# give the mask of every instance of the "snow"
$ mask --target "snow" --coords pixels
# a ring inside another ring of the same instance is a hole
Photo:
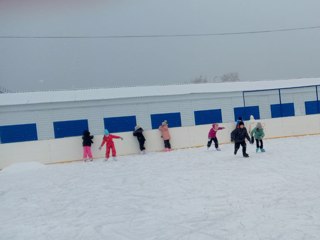
[[[248,82],[238,82],[216,83],[192,84],[177,85],[157,86],[124,87],[122,88],[96,89],[80,90],[58,91],[35,92],[17,93],[12,93],[0,94],[0,106],[6,106],[24,104],[53,103],[63,102],[82,101],[96,100],[117,99],[125,98],[146,97],[177,95],[181,95],[201,93],[235,92],[272,89],[286,88],[310,86],[320,85],[320,78],[300,78],[302,79],[279,80]]]
[[[19,163],[13,164],[10,166],[9,166],[2,170],[2,173],[11,174],[17,174],[30,171],[36,171],[45,167],[45,165],[41,163],[37,162],[28,162],[26,163]]]
[[[303,137],[269,140],[265,141],[266,153],[255,153],[255,146],[248,145],[249,158],[244,158],[239,154],[234,157],[232,144],[221,145],[222,152],[198,148],[172,151],[168,153],[160,152],[143,155],[121,156],[115,161],[104,162],[100,159],[87,163],[79,162],[68,164],[47,165],[40,168],[33,163],[23,165],[29,170],[21,171],[13,166],[0,172],[0,238],[13,240],[28,239],[38,240],[51,239],[60,240],[81,239],[100,240],[104,239],[119,240],[166,240],[185,239],[192,240],[223,239],[242,240],[255,239],[272,240],[284,240],[319,239],[320,233],[320,150],[318,146],[320,136]]]

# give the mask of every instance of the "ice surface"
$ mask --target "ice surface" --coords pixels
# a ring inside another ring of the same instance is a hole
[[[248,145],[250,158],[243,158],[240,154],[233,156],[233,145],[221,145],[221,152],[199,148],[121,157],[116,162],[112,161],[104,162],[100,159],[93,162],[50,165],[35,169],[29,165],[25,166],[34,170],[18,171],[9,168],[0,172],[0,239],[11,240],[26,239],[39,240],[50,239],[59,240],[63,239],[118,240],[168,240],[183,239],[194,240],[223,239],[244,240],[267,239],[284,240],[319,239],[320,233],[320,147],[319,149],[320,136],[305,137],[269,140],[265,141],[266,153],[255,153],[255,145]]]
[[[43,164],[38,162],[26,162],[24,163],[16,163],[9,166],[3,169],[2,168],[2,173],[7,174],[18,174],[23,172],[34,171],[41,169],[45,167],[47,167]]]

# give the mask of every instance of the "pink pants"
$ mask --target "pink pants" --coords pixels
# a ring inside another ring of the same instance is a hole
[[[84,159],[88,157],[88,158],[92,158],[92,156],[91,147],[89,146],[83,146],[83,157]]]

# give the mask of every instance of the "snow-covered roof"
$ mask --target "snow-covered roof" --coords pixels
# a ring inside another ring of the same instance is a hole
[[[127,98],[160,96],[179,95],[202,93],[234,92],[261,90],[297,87],[320,85],[320,78],[303,78],[301,79],[281,80],[246,82],[211,83],[197,84],[174,85],[160,86],[150,86],[128,87],[119,88],[99,89],[77,90],[53,91],[33,92],[0,94],[0,106],[17,105],[29,104],[48,103],[69,102],[80,101],[101,100]]]

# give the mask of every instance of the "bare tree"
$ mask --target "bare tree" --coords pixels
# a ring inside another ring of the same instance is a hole
[[[238,72],[229,72],[231,73],[227,73],[221,76],[220,78],[222,82],[236,82],[240,81],[239,75]]]
[[[0,86],[0,94],[3,93],[8,93],[13,92],[5,88]]]
[[[191,83],[199,84],[200,83],[207,83],[208,81],[206,77],[199,76],[201,77],[198,77],[193,80],[191,80]]]

